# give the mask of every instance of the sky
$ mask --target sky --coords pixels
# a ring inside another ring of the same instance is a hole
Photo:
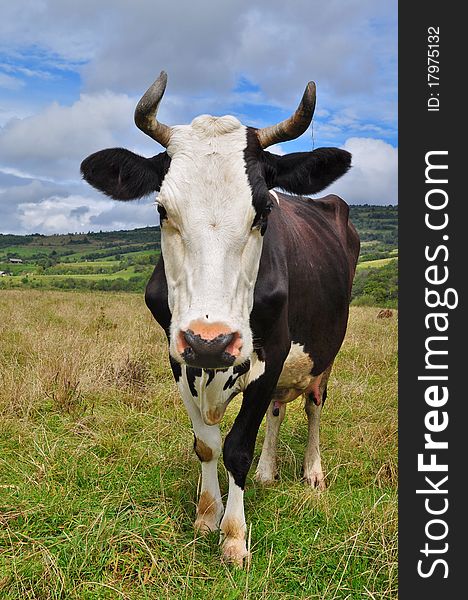
[[[123,204],[103,196],[80,179],[79,164],[88,154],[107,147],[125,147],[149,158],[163,149],[137,129],[132,118],[137,101],[162,70],[168,71],[168,84],[157,118],[170,125],[189,123],[197,114],[233,115],[249,126],[272,125],[293,113],[309,80],[317,83],[317,105],[312,126],[301,138],[269,149],[280,154],[330,146],[345,148],[353,154],[353,168],[326,191],[337,193],[351,204],[395,204],[397,200],[397,0],[256,0],[196,0],[131,0],[19,0],[2,4],[0,27],[0,233],[45,234],[137,228],[159,223],[153,197]]]

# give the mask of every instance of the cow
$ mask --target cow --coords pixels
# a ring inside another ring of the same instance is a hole
[[[247,556],[244,490],[260,425],[266,413],[266,434],[255,476],[261,484],[272,484],[277,476],[276,446],[287,403],[303,395],[309,427],[302,474],[307,485],[321,489],[325,487],[319,447],[319,424],[330,372],[346,332],[351,288],[359,250],[359,238],[348,217],[348,205],[336,195],[309,199],[349,170],[352,156],[340,148],[323,148],[280,156],[266,151],[271,145],[297,138],[310,126],[316,102],[316,84],[309,82],[295,114],[280,123],[262,128],[244,126],[235,116],[197,116],[190,125],[168,126],[155,118],[168,81],[163,71],[137,104],[134,123],[166,150],[148,159],[119,147],[93,153],[82,162],[81,171],[85,181],[116,200],[133,200],[156,192],[161,228],[161,256],[146,287],[145,303],[167,336],[171,370],[194,429],[194,451],[200,460],[202,478],[194,527],[201,534],[219,529],[223,560],[242,566]],[[239,393],[243,394],[240,409],[223,445],[219,425],[229,402]],[[218,480],[217,463],[222,451],[229,482],[227,502],[224,509]]]

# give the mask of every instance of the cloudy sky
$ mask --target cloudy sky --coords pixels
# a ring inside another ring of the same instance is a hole
[[[330,189],[352,203],[388,204],[397,202],[397,0],[256,0],[196,0],[132,0],[19,0],[2,4],[0,27],[0,233],[54,233],[131,228],[158,224],[151,198],[124,204],[103,197],[80,180],[79,164],[88,154],[104,147],[122,146],[149,157],[162,149],[133,125],[135,103],[163,68],[170,78],[159,116],[167,124],[189,123],[197,114],[234,115],[247,125],[265,126],[285,118],[295,109],[308,80],[316,80],[318,101],[313,126],[299,139],[272,149],[279,153],[310,150],[322,146],[340,146],[353,153],[353,169]]]

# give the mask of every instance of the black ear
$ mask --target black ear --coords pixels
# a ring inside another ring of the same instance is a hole
[[[346,151],[336,148],[320,148],[310,152],[303,152],[280,156],[267,152],[263,153],[266,161],[265,178],[268,188],[279,187],[290,193],[301,195],[317,193],[347,172],[351,165],[351,154]]]
[[[166,152],[161,153],[151,158],[145,158],[122,148],[113,148],[97,152],[87,157],[81,164],[81,172],[84,179],[94,187],[117,200],[130,200],[139,198],[159,190],[165,175],[170,165],[170,159]]]

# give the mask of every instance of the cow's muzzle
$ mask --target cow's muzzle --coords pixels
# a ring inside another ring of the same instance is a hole
[[[239,355],[242,346],[240,334],[238,332],[224,331],[215,335],[210,335],[206,330],[199,333],[190,328],[185,331],[180,331],[178,337],[178,349],[184,362],[189,365],[195,367],[211,369],[216,369],[225,368],[231,366]]]

